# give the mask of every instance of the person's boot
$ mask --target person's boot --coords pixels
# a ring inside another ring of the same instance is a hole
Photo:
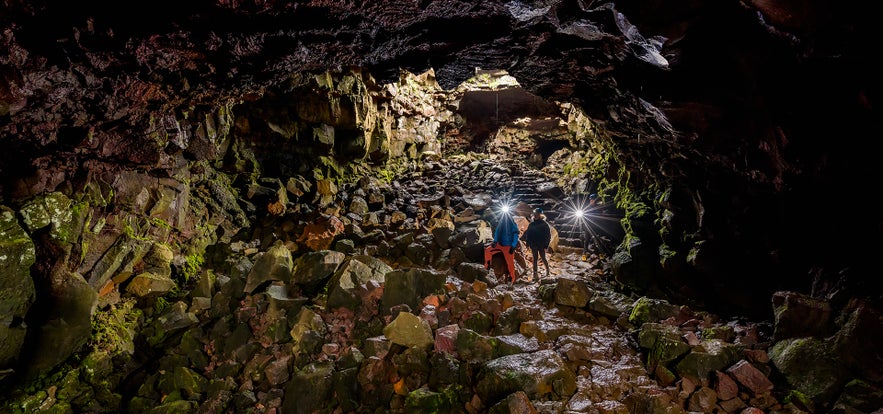
[[[534,270],[533,275],[532,281],[533,280],[539,281],[538,274],[536,270]]]

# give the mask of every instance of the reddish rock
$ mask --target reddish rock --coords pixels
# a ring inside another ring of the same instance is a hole
[[[712,388],[702,387],[690,396],[688,403],[688,409],[691,411],[697,411],[707,413],[712,412],[717,402],[717,394]]]
[[[723,412],[730,413],[739,413],[743,409],[747,407],[744,401],[738,398],[733,398],[728,400],[719,401],[718,406]]]
[[[721,400],[729,400],[738,396],[738,386],[731,376],[725,373],[719,371],[715,371],[716,380],[715,383],[715,390]]]
[[[300,243],[302,243],[314,251],[325,250],[329,249],[336,236],[344,232],[345,227],[342,221],[338,218],[334,216],[321,216],[314,222],[307,225],[304,229],[301,235],[297,240]]]
[[[690,331],[689,331],[682,336],[685,341],[688,345],[693,346],[697,346],[701,344],[701,342],[694,332]]]
[[[765,350],[761,349],[745,349],[744,352],[746,358],[751,362],[765,364],[769,362],[769,356]]]
[[[755,395],[759,395],[768,392],[773,389],[773,383],[760,371],[753,366],[746,360],[741,360],[726,370],[731,375],[743,386]]]
[[[451,324],[437,329],[435,335],[435,352],[442,352],[454,355],[457,355],[455,342],[459,332],[459,326],[455,324]]]

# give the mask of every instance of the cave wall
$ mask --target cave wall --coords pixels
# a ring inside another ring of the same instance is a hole
[[[0,190],[4,204],[18,210],[38,196],[59,193],[91,211],[90,231],[137,239],[162,240],[197,237],[194,247],[237,233],[251,205],[239,206],[230,187],[269,166],[274,175],[315,174],[312,164],[296,164],[300,160],[321,160],[320,175],[346,174],[352,160],[366,155],[371,162],[438,149],[435,139],[448,115],[405,106],[411,99],[405,86],[384,92],[377,86],[400,78],[403,68],[418,74],[431,67],[441,88],[451,89],[474,74],[476,67],[505,69],[537,96],[574,105],[602,130],[606,162],[590,176],[608,184],[608,194],[626,213],[624,225],[633,237],[621,253],[624,265],[642,257],[640,271],[680,282],[724,295],[741,284],[746,290],[728,303],[753,295],[752,308],[768,301],[770,291],[786,287],[830,286],[814,293],[825,296],[845,287],[852,294],[879,296],[879,291],[865,289],[880,247],[880,203],[867,196],[865,186],[881,177],[864,143],[881,133],[874,102],[880,86],[872,74],[869,13],[847,12],[821,1],[796,14],[804,5],[727,1],[712,5],[659,1],[649,4],[548,1],[536,2],[314,2],[146,4],[125,8],[100,1],[77,5],[53,1],[3,3],[0,57]],[[327,68],[353,68],[374,78],[352,76],[345,81],[317,79]],[[88,253],[65,270],[83,273]],[[419,114],[396,122],[394,114],[406,110]],[[62,264],[39,272],[60,277]],[[149,250],[119,253],[122,258],[137,258]],[[364,91],[377,92],[378,105],[368,102]],[[115,243],[100,237],[91,245],[108,247]],[[84,273],[85,281],[98,290],[100,281]],[[291,170],[275,170],[277,165],[298,165]],[[292,151],[270,152],[279,145]],[[327,157],[329,150],[345,158]]]

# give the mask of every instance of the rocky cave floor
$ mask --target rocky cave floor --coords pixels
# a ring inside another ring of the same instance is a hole
[[[103,290],[98,311],[104,315],[104,340],[91,344],[90,353],[77,356],[79,369],[57,370],[51,380],[13,393],[8,406],[13,412],[290,413],[409,412],[528,413],[809,412],[812,403],[787,395],[786,388],[773,383],[768,349],[773,327],[769,321],[729,320],[698,309],[619,290],[599,246],[586,248],[564,236],[566,203],[552,180],[520,162],[466,156],[424,160],[422,166],[394,181],[367,179],[308,200],[291,199],[284,213],[264,216],[250,232],[229,244],[210,246],[197,277],[185,288],[159,297],[118,286]],[[520,278],[513,284],[495,276],[498,265],[484,268],[482,248],[491,241],[496,203],[507,198],[521,202],[515,213],[524,215],[540,203],[562,236],[550,257],[551,275],[531,281],[529,262],[519,262]]]

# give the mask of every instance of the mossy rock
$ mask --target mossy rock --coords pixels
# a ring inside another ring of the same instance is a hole
[[[770,361],[790,386],[799,391],[817,403],[830,401],[834,398],[848,379],[848,373],[837,354],[831,341],[809,337],[789,339],[777,342],[769,351]]]
[[[409,392],[405,399],[405,413],[445,413],[450,412],[457,402],[456,396],[448,393],[431,391],[427,388],[422,388]]]

